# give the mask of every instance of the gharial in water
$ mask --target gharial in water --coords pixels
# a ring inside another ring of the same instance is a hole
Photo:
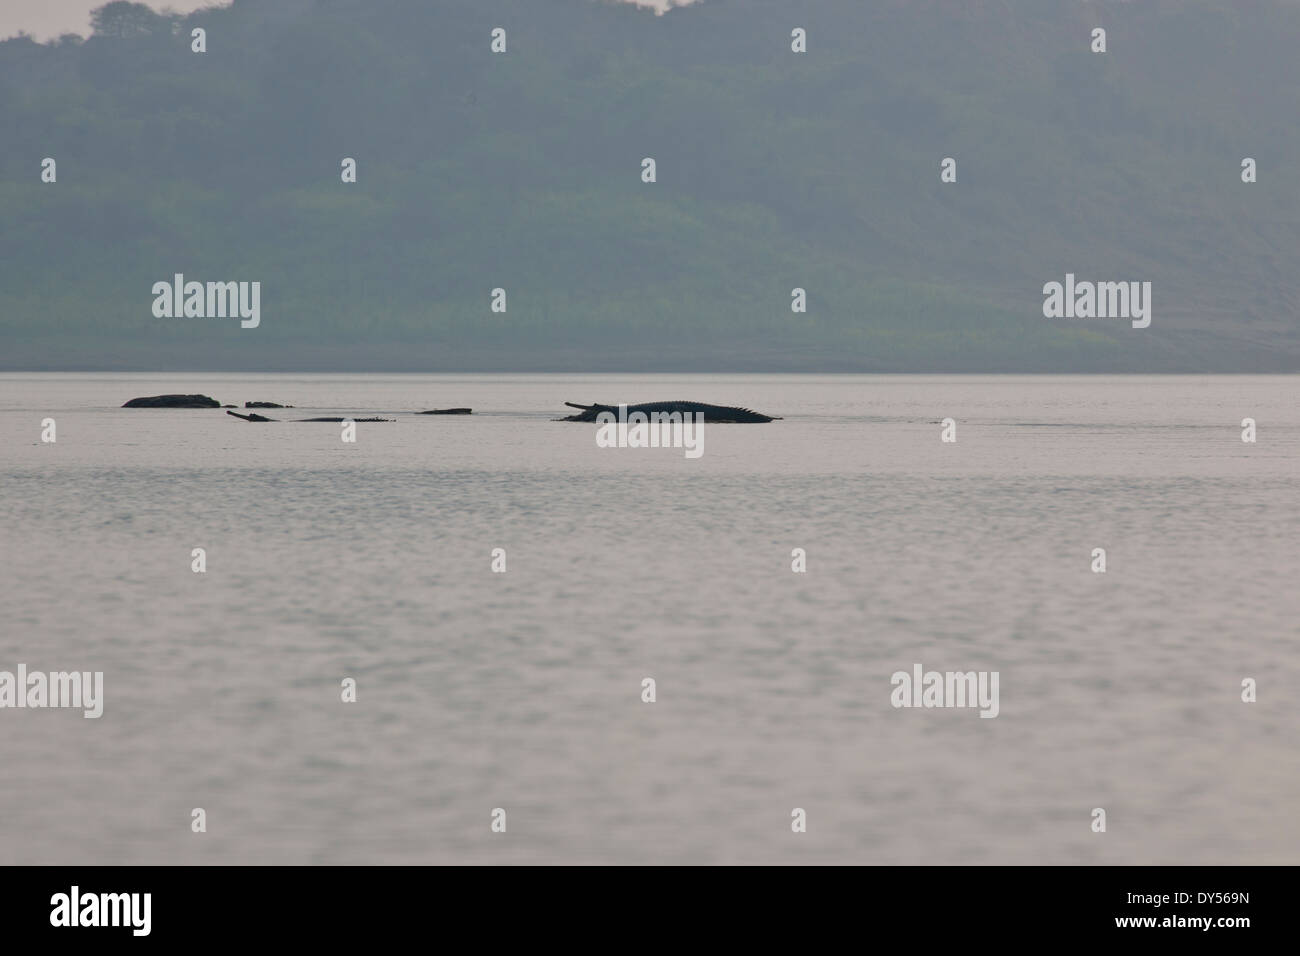
[[[724,406],[688,401],[668,401],[623,406],[595,404],[583,405],[567,402],[563,403],[570,407],[580,409],[580,413],[555,420],[563,421],[596,422],[599,414],[607,412],[613,415],[615,420],[619,419],[621,408],[627,417],[637,412],[646,415],[694,414],[701,416],[693,420],[714,423],[763,423],[780,419],[743,408]]]

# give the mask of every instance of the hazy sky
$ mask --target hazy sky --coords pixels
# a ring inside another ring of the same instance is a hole
[[[109,0],[0,0],[0,38],[8,38],[23,30],[42,42],[65,33],[89,34],[90,11],[105,4]],[[204,6],[224,5],[214,0],[167,0],[148,4],[155,9],[169,8],[178,12],[189,12]],[[671,5],[671,0],[628,0],[661,9]]]

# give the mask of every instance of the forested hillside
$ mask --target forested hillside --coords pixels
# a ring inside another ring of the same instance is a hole
[[[592,0],[237,0],[233,6],[169,17],[123,2],[100,9],[92,36],[38,44],[21,37],[0,44],[0,368],[455,370],[1293,371],[1300,368],[1296,257],[1300,241],[1300,7],[1284,0],[1156,0],[1132,3],[1011,0],[708,0],[664,14]],[[1152,281],[1153,325],[1138,331],[1124,321],[1044,319],[1042,285],[1070,272],[1083,279]],[[153,316],[151,286],[178,273],[189,279],[261,281],[261,323]],[[792,288],[807,289],[808,313],[791,313]],[[1258,160],[1258,183],[1241,182],[1242,158]],[[1092,28],[1106,28],[1108,52],[1089,51]],[[808,53],[791,52],[793,28],[807,29]],[[942,158],[957,160],[957,182],[940,182]],[[341,182],[342,158],[356,158],[357,183]],[[642,158],[655,158],[658,182],[642,183]],[[490,52],[493,28],[506,29],[507,52]],[[41,182],[43,158],[57,160],[57,182]],[[191,52],[192,28],[206,30],[206,53]],[[507,291],[506,313],[489,310],[496,287]]]

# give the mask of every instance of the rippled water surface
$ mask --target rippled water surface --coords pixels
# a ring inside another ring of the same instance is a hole
[[[1300,863],[1300,706],[1300,415],[1296,377],[290,376],[0,374],[0,669],[104,671],[105,706],[99,721],[68,710],[0,709],[0,863],[451,863],[455,862]],[[677,398],[745,405],[784,419],[767,425],[706,425],[701,459],[674,449],[598,449],[593,425],[552,422],[567,401],[617,403]],[[999,671],[1001,712],[892,708],[890,675],[912,668]],[[338,424],[239,422],[219,410],[119,409],[127,398],[166,392],[202,392],[232,404],[264,399],[298,406],[272,415],[386,414],[397,422],[359,425],[356,444],[342,443]],[[472,417],[413,416],[413,410],[465,405]],[[342,678],[357,679],[357,703],[340,702]],[[807,810],[808,833],[791,833],[793,807]],[[1240,441],[1244,417],[1258,421],[1258,443]],[[1242,679],[1258,681],[1258,703],[1241,702]],[[207,833],[190,832],[193,807],[206,809]],[[1090,831],[1094,807],[1107,809],[1107,833]],[[42,419],[56,419],[57,443],[41,443]],[[957,443],[939,441],[944,417],[956,420]],[[206,549],[207,573],[191,572],[191,550]],[[1107,573],[1090,571],[1095,547],[1107,549]],[[495,807],[507,810],[507,833],[490,832]],[[792,549],[807,551],[807,573],[791,572]],[[644,677],[656,679],[657,702],[641,702]],[[494,548],[506,550],[507,573],[491,572]]]

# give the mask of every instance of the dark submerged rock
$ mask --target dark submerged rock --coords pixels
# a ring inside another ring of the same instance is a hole
[[[177,394],[163,395],[135,398],[124,403],[123,408],[138,408],[142,407],[157,408],[216,408],[221,407],[219,402],[209,396],[198,394],[187,395]]]

